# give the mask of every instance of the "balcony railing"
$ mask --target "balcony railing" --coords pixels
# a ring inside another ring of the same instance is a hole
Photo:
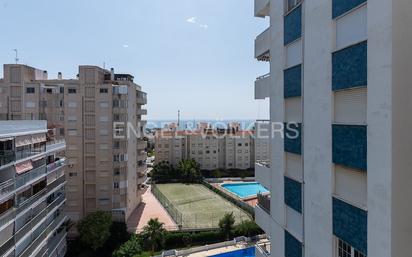
[[[66,143],[64,139],[60,140],[58,140],[50,141],[46,143],[46,151],[49,152],[53,151],[64,150],[66,146]]]
[[[255,10],[255,17],[260,17],[264,18],[265,16],[269,16],[269,14],[270,0],[255,0],[254,4]]]
[[[270,214],[270,197],[271,196],[267,195],[258,194],[257,196],[259,208],[260,206],[266,213]]]
[[[63,158],[59,160],[47,165],[47,171],[48,173],[52,172],[56,169],[65,165],[66,158]]]
[[[6,165],[15,161],[16,159],[16,157],[14,151],[0,151],[0,167],[4,165]]]
[[[269,61],[270,59],[270,41],[271,37],[270,32],[270,27],[263,32],[259,35],[257,37],[255,40],[255,58],[260,61]]]
[[[13,192],[14,188],[14,180],[12,179],[5,181],[1,183],[0,184],[0,200],[2,196],[10,193]]]
[[[15,218],[15,209],[13,208],[6,211],[6,212],[0,215],[0,227],[1,227],[5,225],[13,219]]]
[[[62,213],[60,213],[60,215],[55,218],[39,236],[34,240],[30,246],[26,248],[26,250],[18,257],[27,257],[31,256],[32,252],[36,250],[38,246],[42,243],[51,232],[58,228],[59,225],[65,220],[66,216]]]
[[[269,73],[267,74],[266,74],[257,78],[255,82],[255,98],[256,100],[260,99],[264,99],[270,97],[271,80],[270,73]]]
[[[271,189],[271,176],[270,161],[268,160],[257,160],[255,164],[255,177],[256,181],[263,185],[263,186],[269,190]]]
[[[268,241],[266,242],[264,242],[256,244],[255,248],[256,250],[256,257],[260,256],[265,257],[269,257],[270,255],[270,242]]]
[[[28,184],[32,184],[33,181],[40,178],[41,177],[46,175],[47,171],[45,166],[42,166],[35,169],[29,171],[21,175],[16,178],[16,189]]]

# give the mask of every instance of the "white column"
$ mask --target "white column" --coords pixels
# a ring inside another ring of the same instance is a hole
[[[332,187],[333,183],[332,156],[332,95],[331,83],[332,67],[331,63],[332,57],[332,48],[334,40],[333,23],[331,16],[332,0],[313,0],[304,2],[304,48],[303,119],[303,151],[304,173],[304,229],[305,257],[333,256],[332,202]]]

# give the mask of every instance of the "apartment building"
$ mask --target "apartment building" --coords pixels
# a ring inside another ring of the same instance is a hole
[[[255,99],[270,98],[270,120],[278,125],[284,123],[291,125],[284,131],[299,130],[298,137],[282,137],[277,134],[270,139],[271,151],[271,165],[256,165],[257,179],[271,191],[270,197],[260,197],[256,212],[256,221],[272,239],[270,248],[259,244],[256,248],[256,256],[297,257],[318,257],[322,256],[343,257],[402,257],[411,256],[410,246],[412,227],[412,207],[408,204],[412,191],[410,184],[412,180],[411,165],[412,142],[410,132],[412,128],[410,99],[412,95],[409,79],[412,65],[412,31],[410,27],[412,20],[412,2],[401,0],[355,0],[255,0],[255,16],[269,19],[270,26],[255,39],[255,57],[261,61],[269,61],[270,73],[258,78],[255,83]]]
[[[66,145],[64,140],[56,140],[52,130],[48,130],[46,121],[0,121],[0,256],[10,257],[47,256],[64,256],[66,252],[66,229],[65,222],[67,218],[63,210],[66,201],[65,192],[65,177],[64,173],[65,163],[65,149]]]
[[[140,186],[144,181],[146,169],[146,143],[143,139],[143,133],[146,123],[142,118],[148,112],[141,107],[147,103],[146,94],[142,90],[140,86],[134,83],[134,76],[127,74],[115,74],[113,68],[109,71],[95,66],[79,66],[79,73],[75,79],[64,79],[61,73],[54,79],[49,79],[47,72],[23,65],[15,65],[9,64],[4,66],[4,79],[0,81],[0,115],[2,119],[44,119],[48,121],[48,127],[55,129],[57,138],[65,138],[67,146],[67,166],[66,170],[67,178],[67,215],[71,220],[76,221],[88,214],[97,210],[111,211],[115,220],[126,221],[131,213],[139,204],[141,200]]]
[[[176,167],[182,159],[193,159],[198,162],[202,170],[233,169],[246,170],[254,167],[255,154],[254,131],[244,131],[218,130],[207,128],[202,130],[188,131],[157,131],[155,138],[155,150],[156,154],[155,161],[157,163],[165,161]],[[259,154],[260,159],[262,154],[268,156],[269,144],[259,144],[259,150],[256,150]]]

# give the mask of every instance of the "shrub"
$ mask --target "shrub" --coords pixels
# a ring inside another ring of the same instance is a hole
[[[129,240],[124,243],[113,253],[113,257],[132,257],[136,255],[138,255],[142,253],[141,239],[138,236],[134,235],[129,239]]]

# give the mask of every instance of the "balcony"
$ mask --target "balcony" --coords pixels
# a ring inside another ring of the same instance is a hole
[[[270,161],[265,161],[258,160],[255,164],[255,177],[256,181],[263,185],[266,189],[270,190],[271,188],[271,174]]]
[[[1,199],[6,196],[10,194],[10,193],[14,191],[14,180],[12,179],[5,181],[1,183],[0,184],[0,199]]]
[[[4,150],[0,151],[0,166],[3,166],[13,162],[17,159],[16,158],[14,151],[2,151]]]
[[[255,58],[259,61],[270,61],[270,38],[271,40],[270,32],[270,28],[268,28],[258,36],[255,40]]]
[[[268,236],[270,236],[271,226],[272,220],[270,216],[270,196],[266,195],[258,195],[258,203],[255,208],[255,221],[257,225],[263,229]]]
[[[138,92],[136,95],[136,103],[142,105],[148,104],[147,103],[147,94],[142,92]]]
[[[47,142],[46,147],[46,151],[49,152],[61,151],[65,149],[66,148],[66,144],[65,140],[55,140],[57,141],[53,141]]]
[[[63,159],[58,160],[53,163],[48,164],[47,167],[47,173],[50,173],[65,165],[66,158],[61,158]]]
[[[259,77],[258,77],[255,82],[255,100],[262,100],[270,97],[270,93],[271,79],[270,73],[267,74]]]
[[[255,250],[255,256],[258,257],[269,257],[270,255],[270,242],[268,241],[266,242],[261,242],[257,244],[256,243]]]
[[[147,115],[147,109],[143,109],[137,108],[136,111],[136,115]]]
[[[255,0],[254,3],[255,13],[255,17],[265,18],[265,17],[270,15],[269,10],[270,12],[270,1],[268,0]]]
[[[46,172],[46,168],[43,164],[43,166],[36,168],[25,173],[21,175],[16,177],[16,183],[15,181],[16,189],[17,189],[23,186],[32,184],[44,177],[48,173]]]

